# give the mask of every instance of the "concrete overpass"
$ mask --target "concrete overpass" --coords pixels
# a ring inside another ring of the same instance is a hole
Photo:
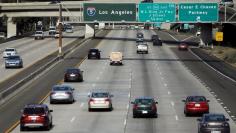
[[[58,17],[59,15],[59,5],[57,4],[52,4],[49,2],[35,2],[33,3],[4,3],[0,4],[0,17],[5,16],[7,16],[8,19],[7,24],[7,37],[15,36],[16,34],[16,23],[14,22],[14,18],[21,17]],[[63,7],[62,12],[62,16],[65,17],[70,17],[70,21],[74,22],[75,23],[86,23],[84,22],[83,21],[83,5],[84,1],[74,1],[72,2],[62,2]],[[219,12],[219,20],[221,20],[217,23],[235,23],[236,21],[236,10],[233,8],[220,8]],[[205,43],[207,43],[210,41],[209,38],[212,38],[211,30],[212,30],[210,25],[208,24],[201,24],[202,28],[202,38]],[[85,33],[87,33],[91,35],[93,34],[93,24],[89,23],[91,24],[87,24]],[[102,2],[103,3],[107,2],[112,3],[116,3],[109,1],[97,0],[95,1],[90,1],[88,2],[94,3],[98,3]],[[187,1],[185,1],[170,1],[166,0],[162,2],[176,3],[185,2]],[[127,3],[137,3],[137,4],[141,1],[136,0],[132,0]],[[188,1],[189,2],[204,2],[201,0],[197,1],[196,0],[192,1]],[[120,2],[126,3],[128,1],[126,0],[121,0]],[[213,0],[215,1],[210,1],[213,2],[220,2],[217,0]],[[159,2],[161,1],[156,1],[154,0],[154,2]],[[206,2],[208,1],[203,1]]]

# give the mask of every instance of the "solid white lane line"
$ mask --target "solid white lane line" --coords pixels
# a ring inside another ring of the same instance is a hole
[[[185,41],[191,38],[194,38],[196,36],[190,36],[186,38],[181,41]]]
[[[124,123],[125,126],[127,122],[127,121],[125,118]]]
[[[193,52],[190,50],[190,52],[200,60],[209,67],[213,70],[215,71],[226,78],[232,81],[232,82],[236,82],[236,80],[235,80],[224,74],[217,70],[213,67],[207,63],[203,60],[201,59],[203,58],[201,58]]]
[[[81,109],[84,105],[84,103],[81,103],[80,106]]]
[[[165,32],[167,34],[176,41],[180,41],[178,39],[173,36],[169,33]]]
[[[77,118],[75,116],[71,118],[73,119],[70,120],[71,123],[75,121],[74,120]]]
[[[175,117],[176,121],[180,120],[179,119],[177,115]]]
[[[131,94],[129,92],[128,97],[129,99],[131,95]]]
[[[128,111],[129,108],[129,104],[128,103],[126,107]]]

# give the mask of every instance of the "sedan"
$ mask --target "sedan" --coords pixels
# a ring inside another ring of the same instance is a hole
[[[72,87],[68,85],[63,84],[61,85],[57,85],[53,86],[53,87],[50,94],[50,104],[52,104],[56,102],[66,102],[73,103],[74,101],[74,92],[73,94],[74,88],[72,88]]]
[[[179,50],[182,51],[180,50],[187,51],[188,49],[188,44],[184,43],[180,43],[178,47]]]
[[[157,118],[157,108],[156,104],[157,104],[159,103],[155,101],[154,98],[150,97],[138,97],[140,98],[136,98],[133,102],[130,103],[133,104],[133,118],[136,118],[140,116],[144,116],[151,117],[149,116]]]
[[[200,114],[209,113],[209,103],[208,105],[209,100],[208,100],[203,96],[189,96],[186,98],[187,99],[182,101],[185,103],[184,112],[186,116],[190,115],[191,114]]]
[[[230,133],[230,127],[229,122],[228,124],[229,119],[225,118],[224,114],[216,114],[210,113],[212,114],[204,114],[202,117],[202,118],[197,119],[199,123],[198,124],[198,133]]]
[[[109,109],[107,110],[112,111],[113,108],[112,103],[112,99],[110,99],[114,96],[112,95],[108,92],[93,92],[87,97],[89,97],[88,106],[88,111],[92,111],[94,109]]]
[[[18,55],[12,55],[14,56],[9,56],[9,57],[5,59],[5,68],[23,68],[23,62],[22,58]]]
[[[79,70],[81,69],[75,68],[68,68],[65,73],[64,76],[64,81],[67,82],[72,81],[76,81],[83,82],[83,71]]]
[[[99,49],[90,49],[88,53],[88,59],[94,58],[99,59],[101,58],[100,54],[101,50],[100,52]]]

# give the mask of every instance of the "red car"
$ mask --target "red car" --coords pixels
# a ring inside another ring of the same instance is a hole
[[[184,112],[186,116],[189,116],[191,114],[200,114],[209,113],[209,103],[208,105],[209,100],[208,100],[203,96],[188,96],[185,101],[184,99],[183,102],[185,102]]]
[[[52,116],[51,114],[52,110],[49,110],[48,106],[44,104],[27,104],[22,111],[22,113],[20,121],[20,130],[23,131],[27,129],[28,128],[43,128],[49,131],[52,126]]]
[[[178,47],[179,50],[183,50],[187,51],[188,49],[188,44],[184,43],[180,43]]]

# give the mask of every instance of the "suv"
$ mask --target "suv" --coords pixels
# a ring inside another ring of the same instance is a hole
[[[52,126],[52,116],[51,114],[52,110],[49,110],[48,106],[44,104],[27,104],[22,111],[22,114],[20,120],[20,130],[23,131],[27,128],[45,128],[46,130],[50,130]]]
[[[155,101],[154,98],[150,97],[138,97],[140,98],[136,98],[133,102],[130,103],[133,104],[133,118],[137,118],[139,116],[151,116],[157,118],[157,109],[156,104],[157,104],[159,103]]]
[[[5,68],[11,68],[15,67],[19,68],[23,68],[23,62],[22,58],[18,55],[12,55],[14,56],[9,56],[9,57],[5,59]]]
[[[124,64],[122,63],[122,59],[123,57],[122,52],[111,52],[109,58],[110,56],[110,65],[116,64],[120,65]]]
[[[10,56],[15,55],[17,54],[17,50],[14,48],[6,48],[3,53],[3,58],[6,58]]]
[[[36,31],[35,34],[34,38],[35,36],[35,40],[42,39],[44,39],[44,35],[43,31]]]
[[[101,58],[99,49],[90,49],[88,53],[88,59],[94,58],[99,59]]]
[[[49,29],[49,35],[55,35],[56,31],[56,27],[54,26],[50,26]]]
[[[148,47],[147,43],[138,43],[137,46],[137,53],[144,53],[148,54]]]

